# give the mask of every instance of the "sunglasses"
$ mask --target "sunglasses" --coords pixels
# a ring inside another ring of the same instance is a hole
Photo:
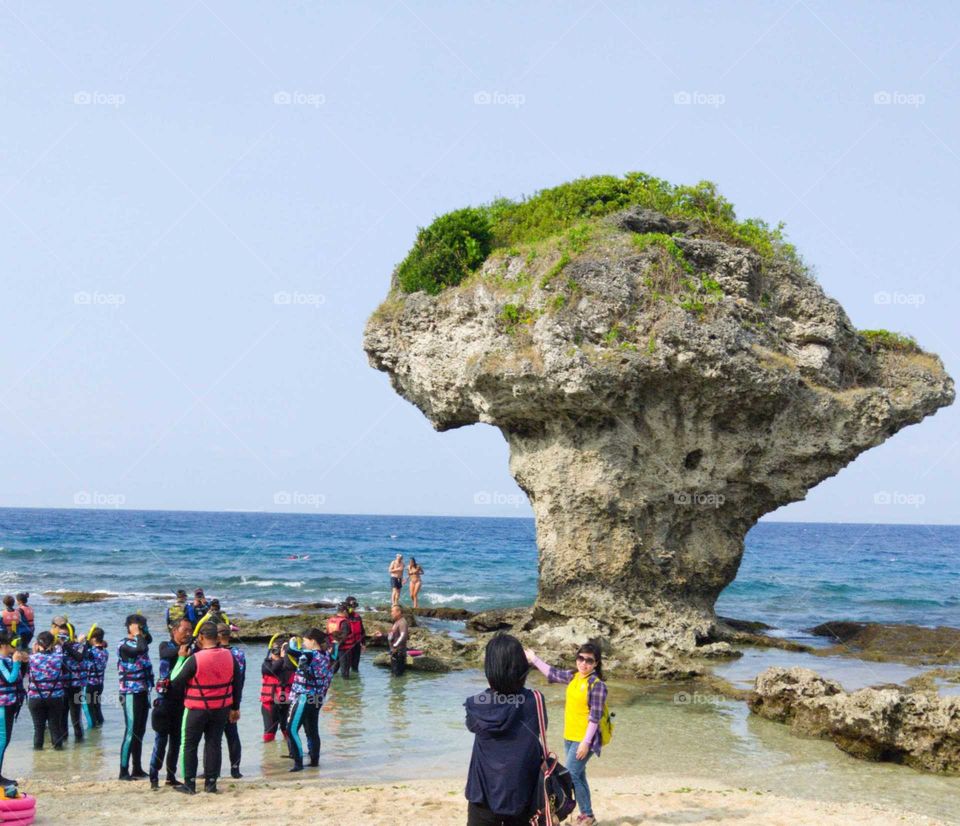
[[[577,662],[582,662],[586,664],[592,665],[596,663],[596,660],[593,658],[578,654],[576,658]]]

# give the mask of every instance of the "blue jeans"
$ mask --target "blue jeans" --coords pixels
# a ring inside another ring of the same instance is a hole
[[[593,816],[590,793],[586,775],[586,765],[593,752],[588,752],[587,756],[582,760],[577,759],[576,752],[580,744],[579,741],[564,740],[565,750],[565,764],[572,778],[576,798],[581,814]]]

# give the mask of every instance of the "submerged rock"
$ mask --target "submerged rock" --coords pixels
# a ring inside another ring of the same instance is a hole
[[[497,426],[510,446],[510,470],[531,501],[536,522],[540,572],[534,623],[546,629],[544,639],[600,635],[639,673],[659,674],[659,654],[720,654],[727,645],[714,614],[715,599],[737,574],[747,532],[761,516],[797,499],[867,450],[954,400],[953,383],[938,358],[896,338],[862,336],[795,257],[773,253],[765,256],[694,221],[674,219],[648,210],[631,210],[588,225],[575,244],[562,239],[496,252],[468,279],[435,295],[394,291],[368,322],[363,343],[371,363],[441,431],[480,422]]]
[[[841,749],[854,756],[872,760],[898,762],[927,772],[960,773],[960,697],[941,697],[932,692],[910,691],[898,686],[867,688],[851,693],[845,692],[837,682],[823,678],[810,669],[773,667],[757,676],[755,689],[747,701],[751,711],[768,719],[789,724],[794,733],[832,740]]]
[[[904,624],[868,623],[842,621],[824,623],[809,630],[811,634],[832,639],[837,645],[824,649],[818,649],[814,652],[823,656],[839,655],[874,661],[892,661],[923,665],[940,665],[960,662],[960,629],[943,626],[932,628]]]

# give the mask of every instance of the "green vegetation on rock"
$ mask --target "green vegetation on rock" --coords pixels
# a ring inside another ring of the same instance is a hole
[[[750,247],[766,259],[782,256],[796,261],[796,250],[784,240],[782,224],[772,227],[760,219],[737,220],[732,204],[720,194],[715,184],[706,180],[692,186],[679,185],[639,172],[632,172],[622,177],[605,175],[583,178],[541,191],[519,201],[499,199],[481,207],[461,209],[438,217],[427,227],[418,230],[415,244],[398,268],[398,282],[404,293],[422,290],[435,295],[447,287],[457,285],[471,273],[477,270],[491,253],[501,249],[519,252],[519,245],[534,243],[565,233],[566,249],[575,254],[582,251],[590,240],[593,222],[605,216],[632,206],[654,209],[670,217],[700,221],[707,233],[733,244]]]
[[[911,337],[883,329],[858,331],[868,347],[873,352],[884,350],[901,352],[918,353],[921,349],[915,340]]]

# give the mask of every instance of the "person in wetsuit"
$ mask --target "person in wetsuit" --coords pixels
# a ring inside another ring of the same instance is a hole
[[[8,631],[0,631],[0,787],[5,788],[11,784],[15,785],[15,781],[7,778],[3,774],[3,764],[5,753],[11,739],[13,726],[22,697],[22,676],[30,656],[25,652],[15,650],[12,644],[14,639]]]
[[[75,628],[65,617],[56,617],[54,621],[55,635],[58,647],[64,652],[64,718],[63,729],[66,734],[72,724],[75,741],[83,741],[82,711],[85,699],[86,663],[89,646],[82,637],[75,639]]]
[[[105,677],[105,673],[109,658],[109,654],[103,629],[96,626],[91,632],[88,638],[90,644],[86,654],[85,681],[85,706],[88,716],[88,724],[90,728],[102,727],[104,720],[102,709],[102,697]]]
[[[298,772],[304,770],[304,752],[299,733],[301,726],[305,729],[310,767],[319,766],[320,739],[318,725],[318,715],[333,676],[332,660],[326,649],[326,635],[319,629],[313,628],[304,635],[302,648],[293,638],[288,645],[288,651],[298,662],[291,689],[291,700],[288,725],[289,742],[294,762],[291,772]]]
[[[289,704],[289,692],[296,668],[286,654],[282,645],[276,645],[270,649],[261,666],[262,683],[260,698],[264,730],[263,737],[264,742],[272,742],[279,730],[289,746],[287,723]]]
[[[231,767],[231,777],[239,780],[242,776],[240,769],[242,746],[236,721],[228,721],[224,730],[228,748],[228,755]],[[226,624],[218,624],[217,629],[218,639],[220,646],[229,650],[233,656],[240,673],[240,685],[242,690],[245,682],[246,662],[245,652],[239,647],[232,645],[231,628]]]
[[[157,696],[153,704],[151,724],[155,734],[149,769],[150,784],[152,789],[159,789],[159,771],[165,762],[166,768],[165,786],[177,786],[176,771],[180,750],[182,721],[184,710],[182,693],[171,688],[170,677],[178,661],[181,647],[191,644],[193,626],[188,617],[184,616],[169,628],[170,639],[162,641],[159,646],[158,680],[156,684]]]
[[[55,750],[62,750],[65,736],[63,713],[65,688],[64,684],[63,651],[56,646],[53,635],[48,631],[43,631],[38,634],[28,661],[28,673],[27,704],[34,724],[34,750],[43,750],[46,730],[49,725],[52,744]]]
[[[138,613],[126,617],[127,637],[118,645],[118,664],[119,696],[125,719],[125,732],[121,747],[119,780],[143,779],[148,777],[142,766],[142,747],[150,706],[150,692],[155,681],[148,648],[152,641],[152,637],[147,627],[147,619]]]
[[[216,626],[205,622],[196,638],[199,649],[191,655],[187,646],[181,647],[177,664],[172,673],[171,688],[183,692],[185,710],[182,727],[182,782],[175,790],[188,794],[195,794],[199,741],[204,739],[204,791],[216,794],[222,759],[222,741],[226,724],[239,722],[242,691],[241,673],[231,652],[219,646]]]

